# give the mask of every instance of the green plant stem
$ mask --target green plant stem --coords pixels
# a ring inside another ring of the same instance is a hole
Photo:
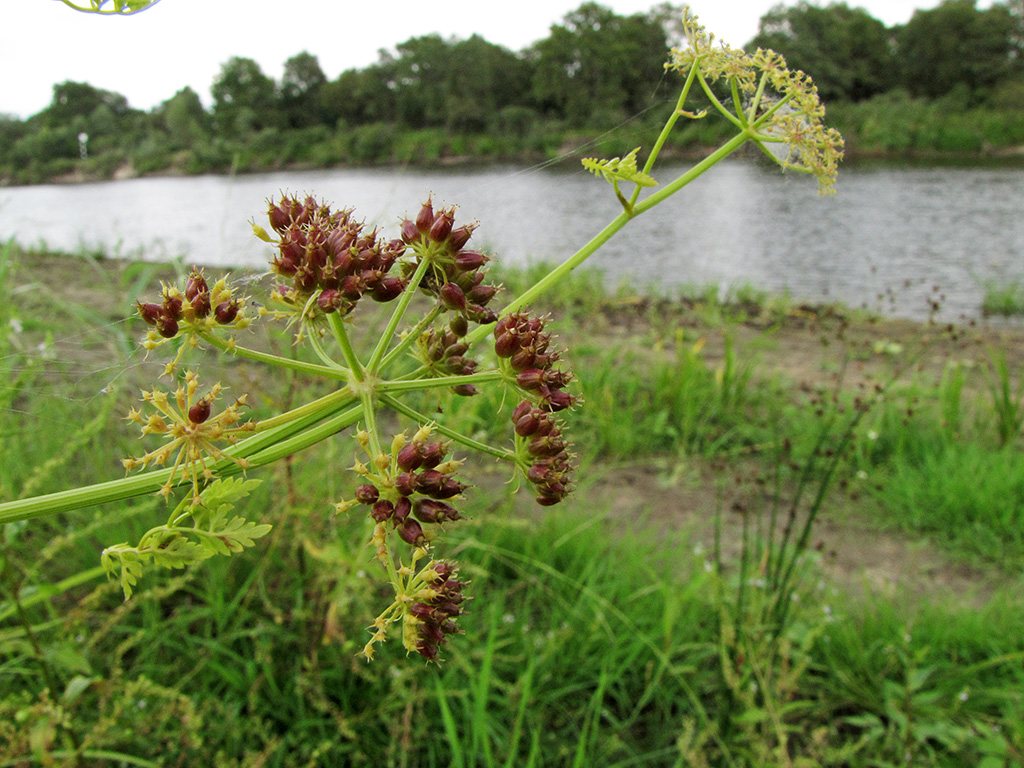
[[[347,373],[342,369],[329,367],[282,357],[275,355],[232,344],[210,333],[202,333],[198,336],[208,343],[228,353],[256,361],[301,372],[337,379],[347,380]]]
[[[391,351],[387,353],[379,364],[378,369],[382,369],[388,366],[400,355],[413,345],[426,328],[430,326],[437,317],[443,311],[440,304],[436,304],[409,332],[404,335],[400,341]]]
[[[30,595],[19,598],[6,607],[0,608],[0,621],[4,621],[18,611],[18,604],[23,608],[27,608],[61,594],[75,587],[106,575],[105,567],[99,566],[77,573],[50,586],[37,586]]]
[[[472,384],[487,383],[500,380],[505,376],[502,372],[496,369],[465,375],[459,375],[420,379],[405,380],[405,379],[383,382],[379,386],[379,391],[383,393],[394,393],[465,384]]]
[[[702,74],[698,73],[697,77],[702,89],[707,97],[722,115],[736,126],[740,131],[744,131],[749,127],[743,123],[745,122],[735,115],[726,107],[721,102],[714,93],[704,78]]]
[[[400,298],[387,325],[370,357],[367,367],[371,373],[377,373],[388,346],[397,328],[404,316],[412,299],[419,287],[420,282],[429,265],[429,260],[422,257]]]
[[[271,446],[247,457],[251,466],[264,466],[309,447],[356,423],[363,413],[363,408],[359,406],[342,412],[327,419],[321,423],[289,438],[274,441]],[[232,463],[228,463],[223,470],[217,469],[216,474],[221,475],[237,474],[243,471]]]
[[[380,396],[381,403],[393,410],[406,416],[421,425],[431,424],[433,429],[465,447],[478,451],[502,460],[517,461],[517,456],[512,451],[496,448],[468,437],[441,424],[401,402],[395,398],[385,394]]]
[[[348,369],[341,365],[329,355],[323,345],[318,329],[312,326],[307,329],[306,336],[314,352],[320,359],[327,368],[344,373],[346,380],[351,377],[351,373]]]
[[[327,315],[329,324],[341,350],[343,356],[348,366],[351,370],[351,375],[358,381],[362,381],[364,377],[363,367],[359,361],[353,349],[347,332],[345,328],[343,319],[335,312]]]
[[[0,504],[0,524],[37,518],[99,504],[123,500],[157,492],[170,478],[170,469],[160,469],[136,475],[35,497]],[[307,429],[310,425],[330,416],[331,410],[306,415],[240,442],[229,452],[233,458],[246,458],[251,466],[260,466],[310,446],[354,422],[334,417],[318,427]],[[228,459],[214,464],[211,468],[217,476],[229,476],[242,472],[242,468]],[[362,412],[361,408],[346,413],[358,415]]]
[[[563,262],[500,311],[500,315],[511,313],[526,305],[561,282],[568,273],[582,264],[632,219],[660,203],[705,173],[757,135],[747,127],[713,153],[681,175],[672,182],[635,205],[631,214],[625,210],[617,216],[575,254]],[[480,326],[465,337],[468,342],[476,341],[490,330],[490,326]]]
[[[257,432],[278,427],[292,421],[327,409],[332,406],[355,402],[357,398],[352,393],[350,389],[345,387],[287,412],[268,419],[262,420],[257,423]]]
[[[697,67],[692,67],[681,91],[676,106],[659,135],[650,153],[643,169],[643,173],[649,175],[667,139],[679,118],[684,114],[684,106],[697,73]],[[638,186],[634,193],[631,203],[635,203],[642,189]]]

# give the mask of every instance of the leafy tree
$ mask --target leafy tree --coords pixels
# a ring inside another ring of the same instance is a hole
[[[537,43],[530,52],[535,66],[532,92],[539,107],[545,112],[565,119],[575,125],[583,125],[596,113],[627,115],[643,111],[663,76],[667,47],[666,30],[658,14],[619,16],[610,9],[593,2],[587,2],[565,16],[562,24],[552,26],[549,37]]]
[[[488,42],[477,34],[458,42],[453,46],[453,61],[446,80],[447,97],[445,107],[445,126],[456,132],[482,132],[492,124],[501,110],[511,107],[521,107],[529,103],[532,68],[524,58],[501,46]]]
[[[823,100],[861,100],[886,91],[896,84],[891,34],[882,22],[874,18],[861,8],[850,8],[844,1],[823,7],[804,1],[791,7],[777,5],[760,19],[758,35],[748,44],[748,49],[769,48],[783,54],[791,67],[812,73]]]
[[[68,126],[77,118],[89,118],[100,106],[106,106],[115,119],[127,116],[130,110],[126,97],[120,94],[96,88],[86,83],[67,81],[54,86],[52,100],[48,107],[33,117],[33,122],[49,127]]]
[[[286,60],[279,90],[280,108],[288,127],[297,128],[309,127],[321,122],[321,91],[327,80],[316,56],[306,52],[302,52]]]
[[[172,146],[179,148],[190,147],[207,136],[210,128],[210,118],[205,110],[197,93],[189,87],[185,87],[157,108],[157,115],[169,135]]]
[[[946,0],[934,9],[916,11],[908,23],[897,30],[899,68],[904,86],[914,95],[934,98],[946,94],[959,83],[976,93],[990,88],[1013,74],[1016,64],[1014,34],[1021,27],[1008,6],[997,3],[987,10],[978,10],[975,0]]]
[[[218,130],[224,136],[235,138],[279,124],[279,114],[276,108],[276,91],[273,79],[265,75],[253,59],[232,56],[223,66],[210,89],[214,100],[213,112]]]
[[[0,163],[7,163],[11,157],[11,151],[15,143],[28,133],[28,128],[26,124],[14,115],[0,114]]]
[[[382,51],[380,61],[363,69],[351,69],[342,72],[337,79],[324,84],[320,93],[320,104],[322,119],[332,127],[340,121],[348,125],[361,125],[377,121],[395,119],[396,111],[395,83],[389,62],[391,58]]]

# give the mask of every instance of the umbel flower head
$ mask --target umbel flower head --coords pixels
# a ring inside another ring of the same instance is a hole
[[[801,71],[788,69],[784,57],[774,51],[759,49],[753,54],[719,43],[696,20],[687,7],[683,13],[684,46],[674,49],[667,67],[687,75],[695,68],[706,84],[723,79],[735,86],[746,101],[742,115],[738,110],[736,118],[755,132],[754,139],[769,156],[785,168],[813,174],[817,178],[821,194],[833,193],[839,163],[843,156],[843,140],[837,130],[823,126],[825,111],[811,78]],[[765,142],[785,144],[787,151],[780,157],[765,149]]]
[[[447,642],[449,636],[460,632],[455,621],[464,613],[465,598],[463,591],[465,584],[460,577],[457,564],[446,560],[431,560],[420,570],[416,571],[417,563],[428,556],[428,549],[418,548],[413,552],[412,565],[398,568],[398,577],[401,583],[394,602],[375,620],[371,628],[372,636],[363,649],[363,656],[372,661],[376,645],[385,641],[391,624],[401,621],[403,645],[409,653],[417,653],[428,661],[439,662],[439,651]]]
[[[318,313],[348,315],[364,295],[378,302],[388,302],[398,297],[406,287],[405,279],[388,273],[406,248],[400,240],[383,241],[375,230],[366,231],[364,223],[354,220],[351,209],[335,211],[310,196],[301,201],[285,194],[279,202],[268,201],[268,217],[272,228],[280,237],[275,241],[261,228],[253,225],[257,235],[268,242],[276,243],[278,252],[271,264],[273,271],[281,278],[274,299],[283,307],[282,314]]]
[[[428,294],[436,297],[442,306],[464,320],[486,325],[495,322],[498,318],[496,313],[487,306],[499,290],[499,286],[484,283],[487,272],[484,268],[490,257],[466,247],[477,225],[455,226],[455,208],[451,207],[435,211],[432,200],[428,198],[414,219],[404,219],[401,224],[402,241],[413,251],[414,259],[404,265],[409,278],[422,260],[427,259],[430,267],[420,280],[419,287]],[[458,336],[465,335],[465,324],[453,320],[452,329]]]
[[[216,461],[227,459],[244,469],[248,467],[246,460],[233,457],[225,453],[220,446],[235,444],[242,436],[255,430],[255,422],[241,422],[241,411],[245,404],[245,395],[241,396],[219,413],[214,413],[213,406],[223,387],[217,382],[206,395],[198,396],[198,375],[189,371],[171,399],[167,393],[157,390],[141,392],[143,401],[155,410],[146,417],[138,409],[132,408],[126,419],[140,425],[142,435],[156,434],[165,436],[168,440],[164,445],[137,458],[128,458],[121,460],[127,470],[145,468],[151,464],[163,465],[173,458],[171,471],[160,492],[167,499],[177,481],[188,480],[192,485],[193,504],[199,503],[202,483],[213,479],[214,473],[207,464],[208,458]]]
[[[210,287],[203,270],[193,266],[183,289],[162,283],[161,303],[149,303],[137,302],[137,313],[151,328],[142,344],[147,351],[153,350],[162,344],[179,336],[187,336],[187,342],[180,347],[173,361],[166,366],[165,373],[173,373],[185,349],[197,347],[199,334],[212,332],[220,328],[239,330],[249,326],[249,321],[244,312],[245,298],[236,296],[226,277],[218,280]]]

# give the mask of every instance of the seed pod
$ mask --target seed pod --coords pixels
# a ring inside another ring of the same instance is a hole
[[[533,436],[537,431],[540,421],[535,414],[531,411],[514,422],[514,429],[517,434],[523,437],[528,437]]]
[[[373,289],[371,296],[376,302],[389,302],[399,297],[404,290],[407,282],[398,276],[390,276],[382,279]]]
[[[393,517],[396,523],[399,523],[405,520],[409,515],[412,509],[412,502],[407,498],[402,496],[394,505]]]
[[[346,301],[343,295],[337,289],[328,289],[321,292],[317,299],[317,304],[322,312],[329,314],[337,311]]]
[[[498,291],[498,287],[493,285],[477,285],[469,291],[466,295],[467,300],[482,307],[489,303]]]
[[[429,230],[429,238],[433,241],[439,243],[443,242],[448,239],[453,227],[454,221],[454,214],[452,210],[448,209],[440,212],[435,218]]]
[[[137,302],[137,311],[140,317],[149,325],[155,325],[162,314],[163,310],[163,306],[153,303],[145,303]]]
[[[421,466],[426,469],[433,469],[439,465],[444,459],[447,453],[447,448],[442,442],[428,443],[422,448],[421,455],[422,457]]]
[[[234,321],[238,314],[240,307],[235,301],[226,301],[218,304],[214,311],[214,316],[218,323],[223,324],[228,324]]]
[[[380,499],[374,503],[371,512],[371,516],[375,522],[381,523],[386,521],[394,515],[395,506],[391,501],[384,499]]]
[[[478,269],[484,265],[488,259],[485,255],[474,251],[461,251],[456,256],[454,260],[455,267],[461,271],[470,271]]]
[[[456,315],[450,320],[449,324],[450,330],[458,337],[464,337],[468,331],[468,320],[462,315]]]
[[[467,302],[465,294],[459,286],[451,282],[447,282],[441,288],[439,292],[439,296],[444,305],[451,310],[460,311],[466,308]]]
[[[399,474],[395,479],[395,489],[403,496],[409,496],[417,490],[417,481],[416,476],[410,470]]]
[[[410,608],[410,614],[421,620],[431,618],[434,613],[434,608],[431,606],[424,603],[414,603]]]
[[[416,502],[413,513],[422,523],[433,524],[442,523],[447,521],[460,519],[461,515],[453,507],[441,501],[427,499]]]
[[[419,633],[425,642],[436,645],[444,641],[445,636],[439,626],[431,621],[424,621],[418,628]]]
[[[427,234],[433,225],[435,216],[433,211],[431,199],[429,197],[427,202],[423,204],[416,218],[415,223],[418,231],[422,234]]]
[[[451,387],[451,390],[455,395],[465,397],[474,396],[479,394],[479,390],[472,384],[462,384]]]
[[[409,544],[414,546],[424,542],[423,529],[419,522],[413,517],[407,517],[397,528],[398,535]]]
[[[473,304],[469,304],[467,308],[467,315],[475,322],[481,325],[489,325],[498,321],[498,313],[492,309]]]
[[[546,409],[553,412],[560,411],[571,407],[575,403],[575,398],[564,390],[554,389],[548,391],[543,398]]]
[[[408,219],[403,219],[401,226],[401,237],[404,243],[410,244],[419,239],[421,235],[415,221]]]
[[[416,442],[411,442],[403,446],[399,451],[396,457],[396,462],[399,468],[406,472],[409,472],[419,468],[423,462],[423,445]]]
[[[350,274],[345,277],[341,282],[339,289],[344,297],[351,301],[358,301],[362,294],[363,285],[361,277],[356,275]]]
[[[512,331],[507,330],[495,336],[495,354],[502,358],[511,358],[515,353],[521,349],[519,337]]]
[[[211,416],[211,403],[209,399],[204,397],[191,406],[188,412],[189,421],[193,424],[202,424]]]
[[[156,322],[156,329],[160,336],[164,338],[172,338],[177,335],[179,328],[178,324],[174,319],[161,315]]]
[[[551,480],[554,474],[551,468],[541,463],[534,463],[527,472],[527,477],[532,484],[539,485]]]
[[[277,272],[283,276],[288,277],[293,276],[302,262],[305,251],[304,246],[298,242],[282,240],[279,246],[279,253],[272,263]]]
[[[521,418],[532,411],[534,407],[530,401],[524,399],[517,404],[512,413],[512,421],[516,422]]]
[[[511,366],[518,371],[525,371],[531,368],[537,368],[536,361],[536,354],[531,347],[517,349],[509,358]]]
[[[415,489],[421,493],[426,495],[430,495],[441,490],[445,480],[445,475],[436,470],[430,469],[419,472],[415,477]]]
[[[452,617],[460,615],[462,613],[462,609],[452,600],[447,600],[437,604],[434,611],[438,614],[443,614]]]
[[[417,652],[428,661],[436,662],[438,657],[438,650],[436,644],[432,644],[425,642],[420,642],[416,647]]]
[[[371,505],[378,501],[379,497],[379,490],[372,484],[366,483],[359,486],[356,490],[356,499],[360,502],[367,505]]]
[[[162,306],[162,313],[165,318],[176,322],[182,319],[182,300],[176,296],[165,296]]]
[[[439,489],[429,494],[433,499],[449,499],[463,492],[467,486],[460,482],[450,477],[443,481]]]
[[[289,198],[284,198],[280,204],[275,205],[272,201],[268,201],[268,216],[271,227],[281,235],[286,231],[292,220],[290,209],[290,205],[293,201]]]
[[[189,275],[184,292],[185,297],[190,303],[194,303],[195,298],[204,292],[208,293],[209,289],[205,278],[201,272],[193,271]]]
[[[456,570],[453,564],[447,561],[439,561],[434,564],[432,568],[437,574],[439,580],[446,580],[450,578]]]
[[[314,290],[317,286],[319,276],[318,271],[310,264],[303,263],[297,270],[294,277],[295,285],[300,291],[307,292]]]
[[[518,373],[516,379],[518,386],[527,390],[533,390],[541,388],[544,384],[544,371],[534,368],[523,370]]]
[[[539,436],[530,441],[528,448],[531,455],[536,456],[553,456],[557,455],[567,448],[567,443],[558,436],[548,435],[550,436]]]
[[[474,227],[470,225],[465,225],[452,230],[448,237],[448,246],[454,252],[458,252],[466,245],[472,234]]]

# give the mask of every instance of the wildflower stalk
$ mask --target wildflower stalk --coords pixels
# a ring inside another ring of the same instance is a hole
[[[289,369],[297,372],[337,379],[346,380],[347,376],[343,369],[335,365],[325,366],[270,354],[231,343],[213,334],[204,332],[199,334],[200,339],[227,353],[246,358],[254,361]]]
[[[385,359],[385,353],[399,325],[404,318],[409,305],[429,265],[428,259],[422,259],[410,279],[409,283],[399,298],[398,303],[389,320],[367,364],[367,368],[374,373],[380,370],[384,361],[389,362],[397,355],[388,355]],[[410,345],[418,334],[410,333]],[[424,328],[430,324],[436,315],[424,324]]]
[[[364,377],[363,368],[353,349],[342,319],[337,313],[332,313],[327,316],[329,325],[333,333],[352,376],[358,381],[362,381]]]
[[[433,423],[433,429],[469,449],[504,460],[516,461],[518,457],[513,452],[486,444],[469,437],[440,423]],[[431,421],[428,417],[405,404],[399,400],[388,395],[382,395],[380,399],[382,404],[418,423],[430,423]]]
[[[248,297],[238,296],[225,277],[211,285],[195,267],[183,288],[163,284],[159,302],[137,303],[138,314],[150,327],[143,345],[150,351],[176,339],[178,352],[164,373],[173,372],[184,351],[205,343],[221,352],[295,372],[341,382],[335,391],[261,422],[243,421],[245,395],[215,411],[220,382],[201,392],[196,373],[189,371],[173,394],[153,388],[127,416],[147,436],[157,435],[164,444],[124,463],[130,469],[172,464],[121,479],[0,505],[0,524],[158,492],[168,499],[182,485],[193,491],[176,503],[166,525],[150,529],[135,546],[117,543],[102,552],[103,567],[112,576],[118,573],[127,600],[145,565],[179,568],[214,555],[242,551],[271,528],[230,512],[259,481],[232,478],[250,468],[272,463],[363,422],[354,437],[371,459],[352,468],[361,479],[352,499],[334,504],[339,513],[361,504],[374,525],[370,543],[394,593],[394,601],[376,618],[364,654],[369,658],[394,624],[401,623],[403,647],[433,662],[457,626],[464,598],[457,564],[430,554],[446,524],[463,518],[457,507],[467,486],[456,477],[463,459],[447,456],[451,443],[513,464],[533,485],[538,505],[558,504],[574,487],[574,456],[561,416],[579,402],[546,322],[523,309],[557,285],[637,216],[662,203],[751,140],[783,167],[817,174],[822,192],[829,191],[841,152],[838,134],[822,129],[816,93],[804,74],[791,72],[778,55],[760,51],[752,55],[715,45],[687,11],[683,14],[688,47],[674,53],[670,67],[686,75],[677,103],[640,171],[636,149],[619,159],[583,161],[585,166],[609,182],[623,209],[579,250],[498,312],[487,307],[500,287],[485,282],[489,257],[466,246],[477,224],[455,226],[455,207],[436,209],[429,197],[414,217],[402,220],[400,238],[387,241],[353,217],[351,209],[335,210],[311,197],[269,201],[267,215],[276,238],[253,222],[255,236],[277,248],[270,265],[277,279],[270,301],[258,314],[297,327],[296,342],[307,341],[321,363],[302,362],[240,346],[228,335],[250,325]],[[465,398],[479,393],[477,387],[500,386],[512,402],[513,449],[495,447],[450,428],[401,401],[405,393],[446,388]],[[659,186],[650,174],[679,118],[702,118],[683,109],[695,83],[739,132],[709,156],[641,200],[642,188]],[[397,303],[367,358],[359,359],[348,330],[361,299]],[[411,440],[404,431],[383,442],[378,418],[384,408],[417,425]],[[481,371],[473,346],[489,335],[499,365]],[[433,297],[434,303],[402,333],[416,292]],[[726,78],[734,112],[718,99],[710,84]],[[407,352],[419,362],[410,373],[388,370]],[[790,147],[785,160],[773,156],[763,144],[782,142]],[[789,584],[792,572],[775,563],[774,578]],[[327,328],[338,349],[324,347]],[[797,551],[806,546],[806,535],[794,542]],[[635,186],[628,198],[622,190],[627,182]]]

